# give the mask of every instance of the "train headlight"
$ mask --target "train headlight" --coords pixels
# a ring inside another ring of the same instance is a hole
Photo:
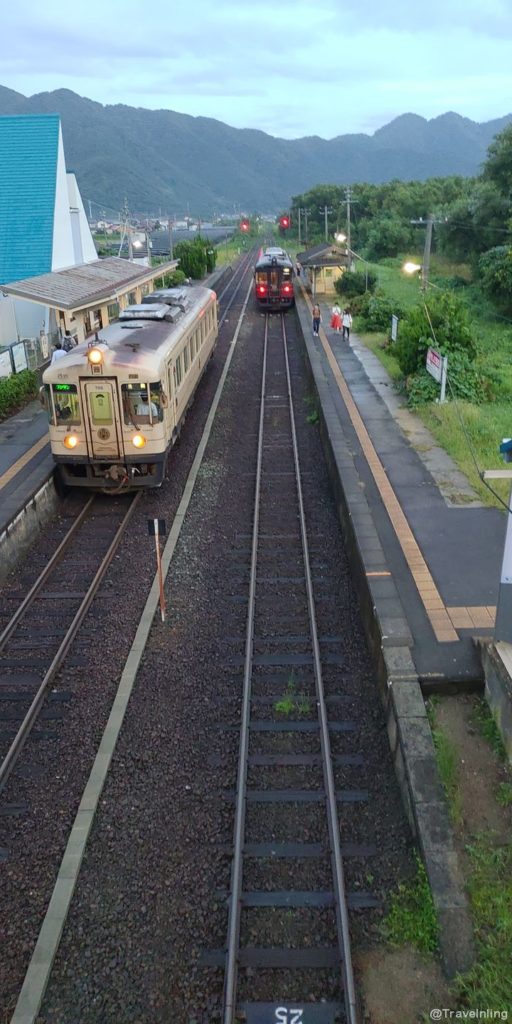
[[[137,448],[143,448],[146,444],[146,438],[141,434],[135,434],[132,438],[132,444]]]
[[[63,442],[65,447],[70,450],[73,450],[77,446],[79,442],[79,438],[74,434],[67,434],[65,437]]]
[[[87,352],[87,357],[89,362],[94,365],[98,365],[102,363],[103,359],[103,353],[101,349],[95,347],[91,347]]]

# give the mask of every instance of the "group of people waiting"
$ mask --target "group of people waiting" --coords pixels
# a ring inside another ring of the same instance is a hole
[[[343,340],[349,341],[350,334],[350,330],[352,326],[352,316],[348,307],[342,310],[336,301],[331,311],[330,327],[343,336]],[[320,306],[315,304],[312,311],[313,325],[313,332],[314,336],[318,336],[320,324],[322,320]]]

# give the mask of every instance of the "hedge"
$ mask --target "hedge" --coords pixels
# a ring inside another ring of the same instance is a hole
[[[29,370],[25,370],[8,378],[0,378],[0,420],[14,413],[30,400],[37,396],[37,380],[35,372]]]

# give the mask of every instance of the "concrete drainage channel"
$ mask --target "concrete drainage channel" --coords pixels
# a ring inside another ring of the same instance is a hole
[[[29,497],[24,506],[6,526],[0,535],[0,584],[15,567],[31,545],[37,536],[53,518],[60,501],[59,497],[55,489],[52,471],[43,484],[39,484],[37,490]]]
[[[458,863],[448,809],[438,774],[433,741],[422,692],[411,652],[412,638],[399,596],[392,579],[386,580],[387,590],[383,596],[367,573],[377,560],[385,568],[386,560],[348,443],[335,408],[329,383],[319,354],[310,337],[310,315],[305,303],[298,302],[297,312],[301,321],[311,381],[317,394],[321,436],[353,576],[353,582],[359,598],[364,626],[375,667],[386,718],[389,743],[406,813],[425,865],[439,922],[440,948],[445,973],[449,978],[468,969],[474,960],[473,933],[469,908]],[[394,608],[392,626],[386,622],[385,601],[392,599]]]

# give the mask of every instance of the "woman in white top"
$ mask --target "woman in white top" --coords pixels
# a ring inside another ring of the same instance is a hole
[[[349,341],[350,330],[352,326],[352,317],[349,309],[345,309],[342,314],[343,339]]]

